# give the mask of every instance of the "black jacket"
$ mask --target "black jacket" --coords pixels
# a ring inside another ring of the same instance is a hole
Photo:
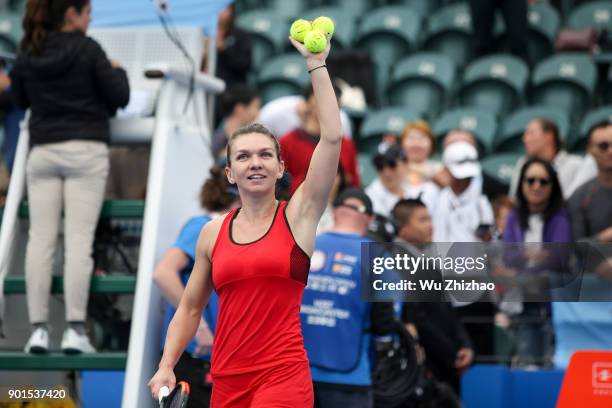
[[[16,105],[23,109],[31,108],[31,115],[29,123],[30,135],[30,146],[76,139],[108,142],[110,137],[109,126],[109,117],[115,114],[117,108],[126,106],[129,100],[129,88],[127,76],[124,70],[113,68],[105,53],[97,42],[81,33],[50,32],[41,55],[35,56],[28,53],[21,53],[11,72],[11,91]]]

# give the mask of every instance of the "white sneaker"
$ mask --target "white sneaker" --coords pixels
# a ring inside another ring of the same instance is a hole
[[[36,328],[32,333],[24,349],[26,353],[40,354],[47,353],[49,348],[49,334],[47,329],[41,328]]]
[[[72,328],[67,328],[64,333],[61,343],[61,348],[64,353],[68,354],[91,353],[97,352],[91,344],[87,335],[85,334],[80,334]]]

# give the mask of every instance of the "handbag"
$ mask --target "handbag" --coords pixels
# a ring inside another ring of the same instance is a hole
[[[575,29],[562,29],[558,34],[556,40],[555,47],[557,51],[576,51],[593,52],[598,44],[599,32],[595,28],[589,27],[591,28]]]

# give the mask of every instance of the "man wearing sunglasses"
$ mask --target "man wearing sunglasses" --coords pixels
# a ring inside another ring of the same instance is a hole
[[[588,239],[603,242],[612,242],[612,122],[604,121],[594,126],[590,133],[588,151],[596,161],[598,170],[597,176],[577,189],[569,200],[569,206],[571,213],[574,239]]]

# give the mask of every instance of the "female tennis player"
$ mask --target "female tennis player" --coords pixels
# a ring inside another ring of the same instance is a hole
[[[148,384],[155,399],[161,386],[173,387],[175,383],[174,367],[185,347],[195,334],[203,308],[207,303],[213,287],[219,298],[219,311],[211,371],[213,382],[212,408],[274,407],[309,408],[313,406],[312,383],[301,331],[299,312],[303,290],[306,284],[317,224],[324,210],[337,171],[342,135],[338,103],[325,64],[330,47],[318,54],[310,54],[301,43],[291,42],[305,58],[318,106],[321,136],[312,157],[306,178],[288,202],[278,202],[275,196],[275,185],[282,176],[285,167],[280,158],[280,146],[269,130],[258,124],[249,125],[233,133],[228,142],[226,175],[231,183],[237,185],[242,203],[242,207],[212,221],[203,228],[197,246],[196,262],[176,313],[169,327],[165,348],[158,371]]]

